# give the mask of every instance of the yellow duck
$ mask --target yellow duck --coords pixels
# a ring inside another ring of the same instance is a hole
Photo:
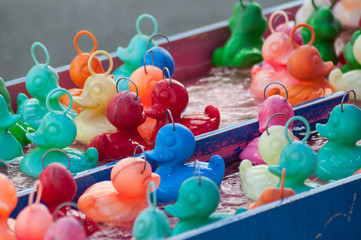
[[[359,102],[361,99],[361,69],[352,70],[345,73],[342,73],[340,69],[335,69],[330,73],[329,77],[329,81],[336,91],[346,91],[350,89],[353,89],[356,93],[356,98]],[[361,64],[361,36],[359,36],[355,41],[353,48],[353,50],[354,56],[357,62]]]
[[[93,53],[90,57],[88,63],[88,67],[91,75],[85,82],[81,96],[74,96],[74,101],[83,108],[79,115],[74,119],[77,127],[77,135],[75,139],[87,145],[93,137],[106,132],[116,132],[116,128],[109,122],[106,116],[106,108],[110,100],[117,94],[115,81],[109,75],[113,66],[113,62],[111,56],[105,51],[100,50]],[[103,74],[95,74],[90,65],[92,58],[98,54],[105,54],[109,59],[109,69]]]

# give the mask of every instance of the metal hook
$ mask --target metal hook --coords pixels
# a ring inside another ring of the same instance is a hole
[[[312,2],[312,6],[313,6],[315,10],[318,9],[318,6],[316,5],[314,0],[310,1]],[[329,8],[331,10],[333,7],[335,3],[335,0],[332,0],[331,4]]]
[[[137,94],[135,98],[136,101],[139,95],[138,89],[137,86],[134,81],[127,77],[122,77],[118,79],[116,83],[116,90],[118,94],[119,92],[119,88],[118,83],[119,85],[120,80],[125,79],[126,79],[132,83],[133,83],[134,87],[135,85],[136,90],[136,94]]]
[[[282,84],[278,82],[272,82],[268,84],[267,84],[264,90],[264,97],[265,101],[267,99],[266,95],[266,91],[269,86],[273,84],[277,84],[283,87],[286,93],[286,97],[284,101],[285,102],[287,102],[288,98],[288,91],[286,87]]]
[[[147,75],[146,66],[146,62],[148,53],[151,52],[152,53],[153,61],[152,65],[154,66],[155,61],[154,56],[154,54],[152,50],[148,50],[145,55],[144,62],[144,70]]]
[[[168,125],[169,123],[168,119],[168,115],[169,115],[173,124],[173,131],[176,131],[175,126],[174,120],[170,110],[168,108],[166,111],[166,121]]]
[[[343,104],[345,99],[347,95],[351,92],[354,94],[353,105],[355,105],[356,99],[356,93],[355,91],[351,89],[352,90],[349,90],[346,92],[345,93],[343,96],[342,100],[341,101],[341,112],[345,112],[343,110]]]
[[[71,162],[69,157],[66,152],[60,149],[53,149],[49,150],[43,155],[42,160],[42,165],[43,169],[45,169],[44,162],[45,156],[51,152],[57,151],[58,152],[62,153],[67,157],[68,163],[67,169],[71,168],[70,167]]]
[[[163,70],[163,79],[166,80],[165,77],[164,71],[166,70],[168,74],[170,82],[170,87],[172,87],[172,79],[168,68],[166,67],[164,67]]]
[[[166,39],[168,44],[168,50],[167,50],[169,53],[170,49],[170,43],[169,38],[165,35],[161,33],[158,33],[153,35],[148,39],[147,46],[147,50],[149,50],[149,45],[152,39],[158,36],[162,37]]]
[[[79,218],[81,219],[80,225],[82,226],[85,220],[85,214],[83,218],[81,214],[79,213],[81,212],[78,207],[78,206],[75,202],[67,201],[68,202],[64,202],[58,205],[55,209],[53,213],[53,218],[55,222],[57,219],[57,214],[62,208],[67,206],[72,207],[77,210]]]
[[[147,163],[146,158],[144,146],[143,146],[139,144],[135,147],[133,154],[133,156],[134,158],[136,154],[136,150],[137,150],[139,146],[142,150],[142,151],[144,158],[145,162],[144,160],[144,168],[141,173],[142,174],[145,172],[146,168],[147,165],[145,164]]]
[[[278,115],[281,115],[285,117],[288,122],[288,118],[285,114],[281,113],[276,113],[272,115],[268,120],[266,126],[266,131],[269,136],[270,134],[268,130],[268,126],[272,118]]]

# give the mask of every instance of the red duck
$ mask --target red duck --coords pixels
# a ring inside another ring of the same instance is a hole
[[[220,120],[220,114],[218,108],[212,105],[206,106],[204,114],[196,113],[181,115],[187,106],[189,101],[188,92],[184,86],[178,81],[171,79],[163,79],[155,84],[152,90],[151,97],[152,104],[150,108],[144,110],[147,116],[148,117],[156,119],[157,121],[152,134],[151,141],[154,141],[157,134],[160,128],[167,124],[166,115],[167,108],[171,111],[174,122],[181,123],[191,130],[194,135],[199,135],[219,128]]]
[[[148,144],[143,139],[136,128],[146,121],[146,116],[143,110],[143,106],[137,94],[131,91],[122,91],[112,98],[109,103],[106,110],[106,116],[110,123],[114,125],[117,129],[117,133],[106,133],[98,135],[92,139],[88,145],[88,147],[95,147],[99,153],[99,161],[104,160],[110,160],[121,159],[133,155],[134,150],[137,145],[142,145],[146,150],[150,149]]]

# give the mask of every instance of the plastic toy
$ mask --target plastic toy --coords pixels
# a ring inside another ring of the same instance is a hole
[[[290,188],[284,188],[285,176],[285,169],[283,169],[282,172],[281,183],[280,188],[275,188],[271,187],[266,189],[262,194],[260,198],[255,202],[250,204],[246,210],[250,210],[269,203],[288,197],[295,195],[295,192]]]
[[[266,93],[268,87],[274,84],[278,84],[283,87],[284,86],[276,82],[272,82],[267,85],[264,90],[264,96],[265,100],[259,108],[258,117],[259,126],[259,130],[262,134],[266,130],[268,122],[268,126],[279,125],[285,125],[288,119],[294,116],[294,113],[292,107],[288,101],[288,97],[284,98],[279,95],[272,95],[267,98]],[[246,159],[250,160],[254,164],[266,164],[262,158],[259,153],[258,149],[258,145],[260,137],[256,137],[250,142],[247,145],[239,155],[240,159]],[[279,113],[285,114],[286,118],[280,116],[272,117],[273,115]],[[269,89],[268,95],[273,92]],[[278,88],[271,88],[274,90],[278,91]],[[285,89],[286,94],[288,89]]]
[[[148,189],[147,199],[148,201],[148,207],[139,214],[134,223],[133,228],[133,235],[136,240],[150,240],[161,239],[165,238],[170,237],[171,233],[171,228],[169,220],[166,214],[157,208],[156,191],[155,193],[156,188],[153,182],[150,182]],[[153,204],[150,198],[150,188],[154,189],[152,194],[153,194],[152,198],[153,200]]]
[[[21,117],[21,121],[28,124],[34,128],[34,130],[38,128],[42,119],[48,112],[46,105],[46,99],[50,91],[59,87],[58,81],[59,77],[55,70],[49,65],[49,55],[47,50],[43,44],[38,42],[34,42],[31,48],[31,54],[33,59],[35,63],[35,66],[31,68],[26,77],[26,81],[25,82],[27,90],[33,98],[28,99],[28,98],[25,94],[21,93],[17,96],[17,112]],[[64,108],[58,99],[64,94],[60,91],[54,94],[50,100],[50,107],[56,111],[63,111]],[[34,50],[36,46],[40,46],[44,51],[46,56],[46,64],[40,64],[37,60],[34,54]],[[68,111],[69,115],[73,118],[78,114],[74,111]]]
[[[106,108],[110,100],[117,94],[116,89],[116,85],[113,79],[109,75],[113,66],[113,62],[111,57],[106,51],[98,50],[91,55],[88,62],[88,66],[89,70],[92,75],[88,78],[84,85],[82,94],[79,96],[74,96],[74,101],[83,108],[80,114],[75,119],[77,130],[76,140],[77,140],[87,145],[93,137],[106,132],[115,132],[116,128],[108,121],[105,114]],[[91,67],[92,58],[99,54],[103,54],[107,56],[109,60],[109,69],[103,74],[96,74]]]
[[[343,99],[340,105],[336,106],[331,113],[328,122],[325,124],[316,124],[317,131],[324,137],[328,139],[327,143],[320,149],[317,155],[318,159],[318,165],[315,175],[323,181],[337,180],[351,175],[359,169],[361,168],[361,146],[355,144],[361,139],[361,123],[359,119],[361,119],[361,109],[354,105],[344,103]],[[343,96],[345,97],[349,91]],[[351,90],[354,94],[356,93]]]
[[[168,202],[175,201],[177,198],[179,189],[183,181],[192,176],[195,162],[190,162],[186,164],[186,162],[193,154],[195,147],[195,137],[189,129],[182,125],[173,121],[173,123],[163,126],[159,131],[156,138],[154,149],[145,153],[148,160],[159,165],[156,171],[160,176],[162,180],[157,191],[158,200],[161,202]],[[199,163],[201,174],[208,177],[215,182],[216,185],[220,185],[224,175],[225,167],[224,160],[219,155],[215,155],[210,158],[209,162],[201,162]]]
[[[285,128],[285,135],[289,142],[286,146],[284,146],[281,152],[279,163],[278,165],[270,165],[268,168],[269,171],[280,178],[282,174],[282,171],[285,167],[286,171],[286,174],[284,186],[292,189],[297,193],[309,190],[318,185],[310,183],[305,183],[306,179],[313,175],[317,167],[317,156],[314,150],[310,146],[305,143],[308,138],[310,134],[310,127],[306,119],[299,116],[295,116],[287,121]],[[300,141],[292,141],[289,137],[287,131],[290,123],[296,120],[300,120],[305,124],[306,128],[306,134],[304,138]],[[278,188],[280,185],[278,183]]]
[[[147,50],[147,43],[150,37],[150,36],[143,34],[140,28],[140,22],[144,19],[148,18],[153,22],[154,26],[154,30],[151,35],[156,34],[158,30],[158,26],[156,20],[152,15],[148,14],[143,14],[138,17],[136,24],[136,29],[137,33],[130,41],[127,48],[117,47],[117,53],[118,57],[125,63],[113,72],[115,82],[122,77],[129,77],[134,80],[134,78],[130,76],[134,71],[143,65],[143,59]],[[119,83],[119,90],[121,91],[125,90],[129,90],[129,85],[128,81],[124,80]],[[148,45],[150,48],[156,45],[154,41],[150,41]],[[136,83],[139,87],[138,83]]]
[[[295,44],[293,40],[293,34],[299,27],[307,27],[311,32],[313,37],[309,43],[305,45],[299,46],[292,52],[288,59],[288,63],[287,64],[289,72],[296,78],[303,83],[287,86],[289,101],[291,105],[299,104],[308,101],[333,93],[335,90],[323,76],[327,74],[332,70],[333,64],[331,61],[327,62],[323,62],[319,52],[312,44],[315,36],[312,28],[306,24],[300,24],[295,27],[291,35],[291,41]],[[281,92],[281,96],[285,96],[285,92]]]
[[[148,162],[144,159],[136,157],[131,157],[120,160],[114,167],[111,172],[111,181],[105,181],[97,183],[87,189],[77,202],[80,210],[97,222],[123,224],[128,224],[133,222],[141,211],[147,207],[147,188],[150,181],[154,181],[156,188],[159,185],[160,179],[159,175],[151,172],[151,167]]]
[[[5,240],[16,240],[13,230],[10,229],[8,225],[8,219],[11,213],[15,208],[17,204],[18,200],[18,199],[15,187],[13,184],[6,175],[0,173],[0,184],[1,188],[0,195],[0,206],[1,204],[0,211],[0,239]]]
[[[268,36],[264,43],[262,47],[262,55],[265,62],[262,66],[254,66],[251,71],[251,79],[252,79],[250,88],[252,93],[258,97],[262,98],[264,94],[264,90],[267,84],[271,82],[279,82],[286,86],[300,83],[300,81],[295,78],[288,72],[287,65],[287,61],[288,57],[295,48],[286,32],[288,25],[288,18],[287,14],[283,11],[275,11],[271,16],[269,22],[269,27],[271,31],[271,35]],[[285,24],[283,24],[283,28],[280,32],[276,32],[273,26],[276,16],[283,16],[285,20]]]
[[[157,121],[150,139],[153,143],[159,130],[167,123],[166,118],[166,111],[169,110],[172,114],[174,121],[182,124],[190,129],[195,136],[217,129],[218,129],[220,121],[220,114],[218,108],[212,105],[208,105],[205,109],[204,113],[199,114],[199,113],[184,114],[182,115],[188,104],[189,97],[187,89],[179,82],[173,79],[164,79],[157,82],[153,87],[151,96],[152,102],[151,107],[144,110],[148,118],[152,118],[157,120]]]
[[[75,240],[86,240],[87,236],[83,228],[81,223],[79,221],[72,217],[67,216],[62,218],[55,220],[48,230],[44,238],[44,240],[51,240],[55,239],[60,240],[66,240],[70,239]]]
[[[29,125],[24,123],[19,120],[15,123],[16,124],[11,125],[8,129],[10,133],[14,136],[19,143],[24,146],[28,145],[31,142],[26,138],[25,133],[30,132],[36,131]],[[11,106],[11,100],[10,95],[2,78],[0,76],[0,94],[4,99],[6,103],[8,111],[10,114],[14,114],[13,110]]]
[[[343,25],[338,19],[334,17],[331,10],[336,0],[332,0],[332,3],[330,7],[326,7],[325,5],[320,5],[316,6],[313,0],[312,0],[312,4],[315,10],[312,12],[311,16],[307,19],[306,23],[310,25],[314,29],[315,35],[315,39],[313,44],[319,51],[323,61],[331,61],[336,65],[338,60],[335,49],[334,44],[336,38],[343,30]],[[305,42],[309,42],[313,38],[312,35],[313,33],[303,28],[300,32]]]
[[[53,222],[53,219],[49,211],[45,205],[40,202],[42,191],[42,185],[40,181],[35,181],[34,188],[29,197],[28,206],[21,210],[16,219],[15,228],[15,235],[17,240],[36,240],[43,239],[47,231]],[[37,197],[34,203],[33,202],[34,194],[34,190],[37,186],[38,191],[37,193]]]
[[[229,19],[229,27],[231,31],[231,35],[223,47],[216,49],[213,54],[212,61],[215,66],[244,67],[249,67],[263,60],[262,57],[261,50],[263,42],[262,36],[267,27],[267,23],[266,19],[262,14],[261,6],[255,2],[245,3],[241,0],[235,4],[235,6],[232,14]]]
[[[219,213],[214,213],[218,206],[220,198],[220,194],[217,185],[209,178],[202,176],[195,176],[188,179],[181,185],[178,198],[175,204],[166,206],[165,211],[169,214],[180,219],[172,232],[172,235],[176,235],[187,231],[231,216],[231,214]]]
[[[84,171],[84,170],[95,167],[98,161],[98,151],[94,148],[90,148],[85,152],[72,148],[66,147],[72,144],[75,138],[77,130],[73,119],[66,115],[70,110],[72,104],[69,105],[67,109],[62,112],[53,110],[50,104],[50,99],[52,98],[52,94],[57,94],[58,91],[65,92],[72,100],[70,93],[65,89],[58,88],[51,91],[47,97],[46,104],[49,113],[44,116],[37,131],[33,133],[27,133],[26,137],[30,139],[33,143],[37,145],[31,152],[24,157],[20,163],[19,170],[32,177],[37,178],[43,170],[42,160],[45,153],[51,149],[63,149],[70,159],[69,171],[74,172]],[[45,163],[58,162],[67,165],[68,161],[67,157],[58,152],[53,152],[48,154]]]
[[[150,55],[147,55],[145,62],[146,65],[153,65],[161,69],[167,68],[169,72],[170,73],[166,72],[164,73],[167,79],[173,76],[175,69],[175,65],[174,60],[169,51],[170,51],[170,43],[168,38],[166,35],[159,33],[156,34],[150,37],[147,43],[147,50],[149,50],[153,53],[154,57],[154,59],[152,59]],[[155,46],[150,49],[149,48],[149,44],[151,40],[158,36],[160,36],[166,39],[168,44],[168,51],[163,48],[158,46]],[[145,58],[144,56],[143,61],[143,63]]]
[[[21,145],[11,133],[7,131],[9,127],[15,124],[19,121],[20,117],[19,115],[13,115],[9,112],[4,99],[0,93],[0,159],[3,160],[7,161],[23,155],[23,150]],[[0,166],[4,165],[2,164],[4,163],[0,162]]]
[[[306,0],[302,2],[304,3],[303,4],[298,10],[295,17],[297,25],[298,24],[306,23],[307,20],[311,15],[315,8],[314,7],[312,3],[312,0]],[[326,6],[330,6],[332,0],[316,0],[315,3],[316,4],[318,5],[322,4]]]
[[[355,44],[356,39],[361,35],[361,30],[356,30],[353,34],[350,41],[346,44],[343,51],[343,55],[347,63],[342,67],[342,71],[343,73],[347,72],[351,70],[361,69],[361,44]],[[358,61],[355,57],[354,54],[355,53],[360,56]]]
[[[142,145],[147,150],[150,148],[140,135],[136,128],[146,121],[146,116],[143,110],[143,106],[137,94],[129,90],[119,93],[110,100],[106,110],[106,115],[109,122],[117,128],[117,133],[104,133],[93,138],[88,145],[88,147],[95,147],[99,153],[99,160],[112,159],[120,159],[131,156],[137,146]],[[129,82],[134,82],[128,78]]]
[[[333,13],[336,18],[338,18],[345,27],[359,27],[359,22],[361,18],[361,2],[357,0],[342,0],[337,3],[336,3],[334,8],[333,9]]]

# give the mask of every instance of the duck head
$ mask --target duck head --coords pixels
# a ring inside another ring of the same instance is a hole
[[[184,85],[179,82],[175,80],[171,80],[167,79],[167,80],[163,79],[163,80],[157,82],[154,86],[151,94],[152,106],[145,110],[146,114],[154,118],[164,118],[167,109],[169,109],[175,119],[180,118],[182,112],[184,111],[188,104],[189,97],[188,92],[184,86]],[[164,111],[159,112],[159,109],[161,109]]]
[[[114,96],[109,102],[106,111],[106,115],[110,123],[117,127],[118,129],[131,130],[137,129],[137,127],[144,123],[146,119],[146,116],[143,110],[143,106],[141,102],[139,97],[134,92],[127,90],[129,91],[123,91]]]
[[[13,184],[5,174],[0,173],[0,218],[5,219],[7,219],[16,206],[18,201],[18,199],[15,187]]]
[[[165,211],[169,214],[182,220],[197,222],[204,221],[216,210],[219,203],[220,197],[219,191],[217,185],[213,181],[206,177],[202,177],[199,184],[199,176],[194,176],[184,181],[180,188],[177,200],[175,204],[166,206]]]
[[[358,35],[357,34],[357,33],[353,35],[352,39],[353,38],[355,37],[353,36],[358,36],[357,37],[354,41],[353,46],[353,52],[352,50],[355,59],[360,65],[361,63],[361,33],[360,35],[361,31],[360,32],[359,30]],[[346,58],[346,55],[345,56]]]
[[[350,104],[343,104],[343,113],[341,110],[341,105],[336,106],[332,111],[329,118],[328,122],[325,124],[316,124],[316,129],[322,136],[327,138],[331,142],[336,142],[341,145],[355,145],[357,141],[361,140],[361,121],[360,123],[361,115],[361,109],[354,105]]]
[[[62,112],[54,111],[55,112],[50,112],[46,114],[42,120],[38,129],[34,132],[30,133],[26,133],[26,137],[35,144],[40,147],[49,148],[64,148],[70,145],[75,139],[77,131],[76,126],[73,120]]]
[[[315,47],[307,45],[303,45],[293,51],[289,56],[287,64],[288,70],[292,76],[296,78],[301,81],[310,81],[310,82],[318,80],[331,71],[333,67],[332,61],[325,62],[323,61],[319,52]]]
[[[83,109],[87,109],[104,113],[109,102],[117,93],[116,90],[116,86],[114,81],[109,75],[105,74],[96,74],[89,77],[85,83],[83,89],[81,96],[73,96],[74,102],[81,106]]]
[[[0,128],[6,129],[13,125],[14,124],[19,121],[20,117],[20,115],[14,115],[9,112],[6,102],[3,96],[0,93]]]
[[[230,19],[230,27],[233,32],[239,32],[245,34],[249,36],[254,36],[254,38],[260,37],[267,28],[267,20],[263,15],[261,6],[255,2],[245,3],[241,0],[239,4],[238,12],[234,12]]]
[[[194,151],[195,147],[195,138],[192,132],[188,128],[181,124],[177,123],[171,123],[162,127],[159,131],[156,137],[154,149],[145,153],[147,158],[160,164],[165,163],[169,163],[174,165],[183,164],[191,157]]]
[[[153,192],[158,188],[160,181],[160,177],[157,173],[152,173],[152,169],[149,163],[145,160],[141,158],[135,157],[130,157],[121,160],[116,164],[114,166],[111,172],[111,180],[115,189],[117,190],[120,195],[129,198],[137,198],[142,197],[146,198],[147,193],[147,189],[150,182],[153,181],[155,185],[155,189],[151,188]]]
[[[262,55],[265,61],[274,67],[284,67],[287,65],[287,61],[288,57],[293,50],[294,48],[291,42],[289,37],[285,34],[283,33],[277,32],[272,34],[265,40],[265,41],[262,47]]]
[[[14,113],[11,106],[11,100],[9,92],[6,87],[5,83],[1,77],[0,78],[0,96],[1,94],[6,102],[7,107],[9,112],[13,114],[14,114]]]

